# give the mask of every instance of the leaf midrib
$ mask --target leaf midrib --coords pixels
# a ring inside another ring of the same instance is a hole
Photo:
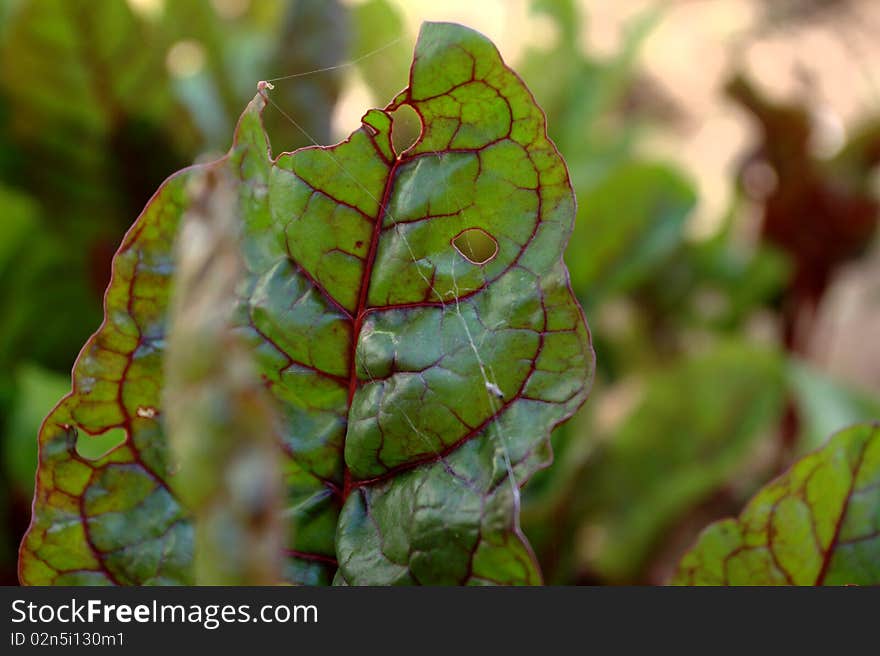
[[[358,380],[356,362],[356,353],[359,337],[368,308],[369,289],[383,225],[397,173],[403,160],[400,156],[397,156],[387,176],[376,218],[373,225],[369,250],[366,258],[356,307],[353,316],[353,324],[350,349],[346,419],[350,413],[353,399],[358,386]],[[344,480],[342,494],[342,503],[344,504],[353,488],[352,475],[345,458],[345,444],[348,428],[343,439],[342,453],[344,472]]]

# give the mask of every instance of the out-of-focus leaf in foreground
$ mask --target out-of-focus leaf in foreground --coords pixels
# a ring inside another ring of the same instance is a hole
[[[825,446],[795,463],[790,470],[762,489],[750,502],[738,518],[720,521],[706,529],[693,549],[683,557],[673,583],[682,584],[725,585],[880,585],[880,426],[874,423],[857,425],[833,436]]]
[[[177,245],[177,276],[169,329],[164,400],[166,423],[174,464],[170,487],[191,514],[195,530],[194,578],[197,585],[273,585],[281,581],[282,539],[280,449],[276,419],[269,395],[254,371],[252,356],[233,324],[238,288],[244,272],[239,245],[236,188],[225,170],[193,180],[192,206],[185,216]]]
[[[368,110],[359,129],[337,146],[307,148],[273,158],[260,120],[267,98],[259,92],[241,117],[231,152],[209,168],[227,169],[236,180],[245,272],[235,325],[256,354],[256,367],[279,407],[288,520],[286,577],[295,582],[364,584],[421,583],[538,583],[541,576],[518,526],[518,488],[550,459],[549,433],[584,401],[592,374],[593,355],[585,322],[569,287],[562,254],[573,225],[574,198],[563,161],[547,137],[544,117],[526,88],[485,37],[455,24],[427,23],[420,33],[408,87],[383,110]],[[161,187],[127,235],[115,259],[103,326],[85,346],[74,371],[74,389],[48,418],[43,428],[34,518],[21,552],[21,579],[27,583],[164,583],[192,581],[192,525],[169,486],[169,462],[161,402],[170,284],[175,271],[171,246],[190,203],[185,186],[199,170],[174,175]],[[392,112],[406,103],[419,113],[425,130],[416,143],[402,154],[392,150]],[[89,459],[79,455],[77,444],[110,431],[123,431],[125,441],[104,456]]]

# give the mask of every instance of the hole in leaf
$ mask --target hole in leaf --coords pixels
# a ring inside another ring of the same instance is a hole
[[[392,146],[396,155],[400,155],[415,144],[421,136],[423,127],[418,113],[408,104],[403,104],[391,113],[392,122],[391,133]]]
[[[474,264],[482,265],[494,258],[498,251],[498,243],[490,234],[479,228],[468,228],[460,233],[452,239],[452,244],[457,251],[470,262]]]
[[[109,429],[102,433],[95,435],[90,435],[82,430],[78,430],[75,448],[78,455],[85,459],[94,461],[99,459],[111,452],[125,442],[127,438],[127,434],[125,429],[119,427]]]

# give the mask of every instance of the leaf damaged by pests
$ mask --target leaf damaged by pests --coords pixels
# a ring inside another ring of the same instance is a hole
[[[20,553],[20,579],[28,584],[186,584],[194,580],[192,519],[173,491],[163,405],[169,295],[175,276],[173,245],[192,200],[186,189],[194,178],[211,169],[233,178],[244,269],[232,321],[278,411],[287,522],[284,574],[288,581],[309,584],[534,584],[542,581],[534,556],[518,525],[518,489],[551,459],[549,434],[584,402],[592,379],[594,357],[585,320],[572,294],[562,255],[572,228],[576,204],[564,162],[546,135],[545,117],[526,87],[485,37],[457,24],[425,23],[417,43],[408,86],[386,108],[365,113],[362,127],[336,146],[305,148],[273,157],[261,120],[271,89],[264,84],[239,119],[231,150],[219,161],[178,172],[162,185],[126,236],[115,257],[102,326],[84,348],[74,370],[73,389],[48,417],[40,436],[40,462],[34,516]],[[97,433],[115,426],[126,430],[126,442],[96,461],[83,460],[71,449],[64,424]],[[398,155],[392,142],[392,114],[405,104],[419,114],[422,135]],[[491,238],[491,256],[463,253],[455,239],[473,229]]]

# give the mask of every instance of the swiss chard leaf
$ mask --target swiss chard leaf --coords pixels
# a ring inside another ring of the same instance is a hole
[[[518,526],[518,487],[550,460],[549,433],[585,400],[594,358],[585,321],[569,287],[562,254],[572,227],[575,201],[563,161],[546,135],[544,117],[527,89],[485,37],[455,24],[427,23],[419,35],[408,87],[384,110],[368,110],[359,129],[337,146],[306,148],[272,158],[260,117],[268,99],[263,88],[240,118],[231,152],[210,167],[227,169],[235,177],[246,271],[235,316],[240,335],[253,347],[259,372],[277,402],[282,420],[283,471],[287,488],[287,578],[295,582],[364,584],[417,583],[537,583],[541,576]],[[168,300],[174,273],[172,245],[190,201],[186,188],[196,173],[185,170],[165,182],[121,244],[105,303],[105,322],[85,347],[74,370],[74,389],[47,418],[40,436],[40,463],[33,521],[21,549],[20,572],[24,583],[186,583],[192,580],[192,524],[173,493],[161,403]],[[396,155],[391,142],[391,112],[407,103],[420,114],[424,131],[412,148]],[[96,461],[78,456],[76,442],[113,429],[125,430],[125,442]]]
[[[877,585],[880,581],[880,424],[859,424],[836,435],[821,449],[801,459],[786,473],[762,489],[751,501],[737,519],[726,519],[711,525],[702,535],[694,548],[683,557],[673,582],[681,584],[727,585]]]

